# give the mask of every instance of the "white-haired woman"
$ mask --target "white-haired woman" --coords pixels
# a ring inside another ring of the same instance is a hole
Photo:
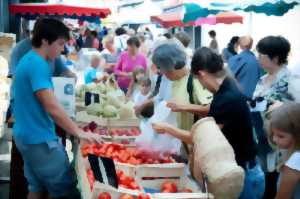
[[[102,43],[104,48],[101,52],[102,62],[101,64],[104,68],[106,72],[111,73],[113,70],[117,62],[118,58],[118,53],[116,47],[115,49],[114,40],[114,36],[112,35],[108,35],[104,37]]]

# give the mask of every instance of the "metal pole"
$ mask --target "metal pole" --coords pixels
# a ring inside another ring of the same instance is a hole
[[[248,27],[248,33],[251,37],[252,33],[252,29],[253,17],[253,13],[251,12],[249,12],[249,16]]]

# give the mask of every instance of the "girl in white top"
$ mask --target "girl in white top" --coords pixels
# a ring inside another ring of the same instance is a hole
[[[300,199],[300,104],[295,102],[285,104],[274,110],[271,115],[270,126],[270,133],[271,139],[280,149],[287,149],[288,155],[284,164],[280,169],[280,178],[278,184],[279,185],[277,193],[275,199]]]
[[[135,105],[139,105],[144,103],[149,97],[151,93],[150,94],[151,88],[151,79],[150,81],[149,77],[142,77],[138,82],[139,86],[139,90],[136,94],[133,99]]]
[[[128,88],[128,93],[127,91],[126,98],[129,99],[134,99],[136,95],[139,91],[139,80],[144,77],[146,76],[146,72],[142,66],[137,66],[137,67],[132,73],[132,78]]]

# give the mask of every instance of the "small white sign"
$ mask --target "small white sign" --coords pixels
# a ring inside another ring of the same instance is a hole
[[[54,86],[54,91],[55,95],[59,102],[63,107],[66,112],[69,116],[74,118],[75,116],[75,80],[74,78],[58,77],[53,77],[52,79]]]
[[[254,108],[250,108],[250,111],[253,112],[263,112],[267,110],[267,100],[264,100],[260,102],[256,102],[256,106]]]

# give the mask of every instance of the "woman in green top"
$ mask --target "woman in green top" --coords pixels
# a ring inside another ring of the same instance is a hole
[[[187,58],[184,48],[178,43],[174,41],[169,41],[163,43],[156,48],[153,52],[152,61],[155,66],[159,69],[161,74],[167,77],[172,83],[171,90],[172,88],[171,96],[171,100],[169,100],[167,104],[174,112],[178,112],[177,115],[177,121],[178,127],[182,129],[189,130],[194,122],[194,114],[204,113],[203,115],[207,114],[209,109],[207,105],[211,102],[212,95],[208,90],[204,89],[202,85],[198,81],[193,79],[193,77],[189,75],[189,72],[186,66],[186,62]],[[181,107],[177,106],[177,104],[181,104]],[[191,105],[196,104],[198,105]]]

